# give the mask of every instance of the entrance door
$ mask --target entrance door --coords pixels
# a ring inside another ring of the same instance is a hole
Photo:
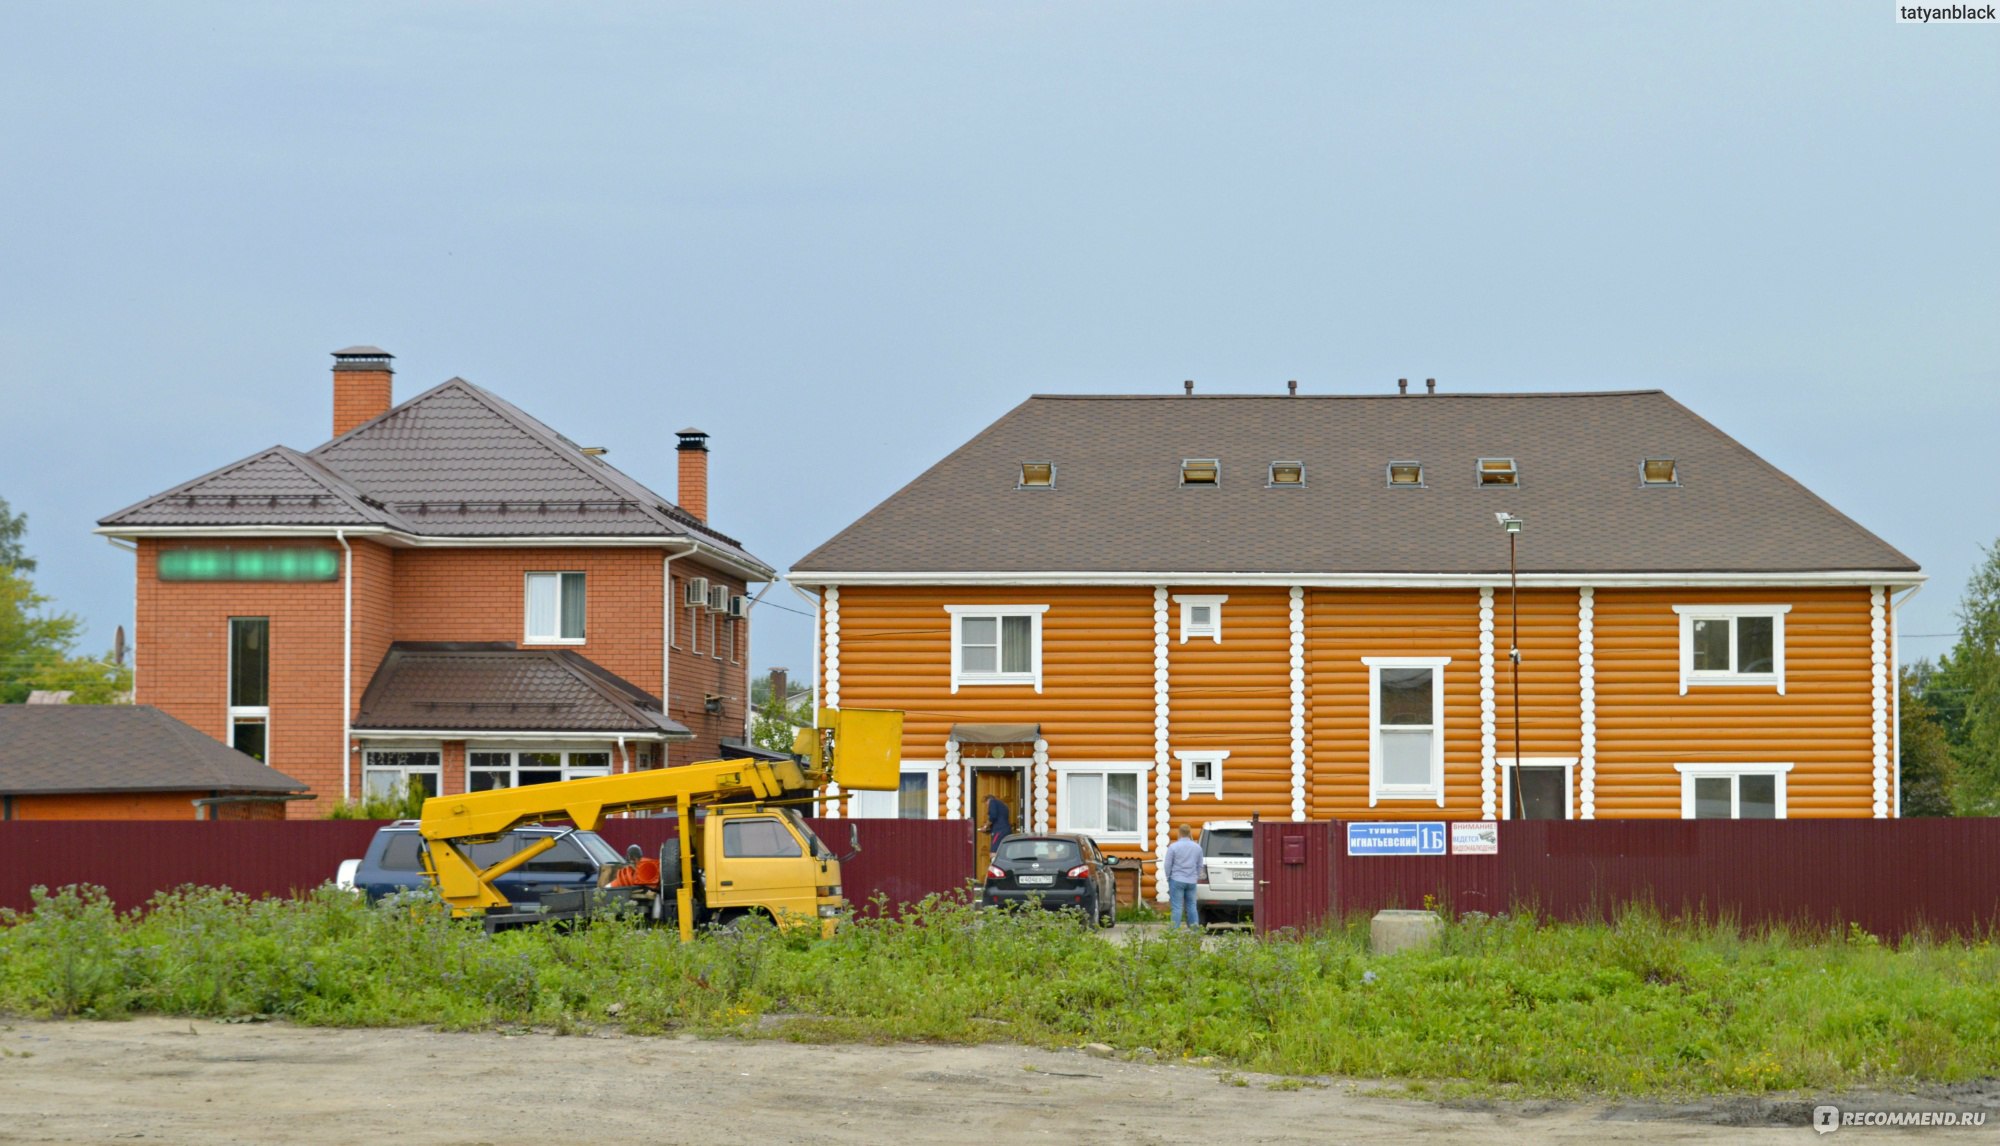
[[[983,880],[990,858],[990,836],[986,830],[987,824],[986,808],[988,795],[997,796],[1007,808],[1013,832],[1028,831],[1023,821],[1022,778],[1020,769],[1014,766],[994,767],[975,766],[973,770],[973,794],[972,817],[978,830],[976,836],[976,873]]]

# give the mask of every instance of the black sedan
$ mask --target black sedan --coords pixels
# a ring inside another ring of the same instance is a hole
[[[1118,859],[1105,856],[1087,836],[1068,834],[1018,834],[1005,837],[994,850],[986,876],[981,901],[983,906],[1039,906],[1046,909],[1077,911],[1100,927],[1109,928],[1115,923],[1116,889],[1113,873]]]

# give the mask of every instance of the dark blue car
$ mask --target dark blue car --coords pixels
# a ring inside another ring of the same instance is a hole
[[[527,842],[546,837],[559,837],[557,845],[497,880],[496,887],[519,911],[535,912],[545,894],[599,888],[601,871],[623,862],[622,857],[594,832],[548,827],[526,827],[513,830],[492,843],[471,845],[467,850],[473,863],[485,868],[520,850]],[[429,886],[421,860],[421,839],[416,821],[399,821],[378,830],[361,860],[343,863],[339,884],[365,894],[372,903],[396,892]]]

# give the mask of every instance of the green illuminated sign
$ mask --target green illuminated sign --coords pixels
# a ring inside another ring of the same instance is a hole
[[[180,549],[161,552],[158,565],[158,575],[161,581],[317,582],[337,580],[340,560],[334,551],[320,548],[268,548],[264,549]]]

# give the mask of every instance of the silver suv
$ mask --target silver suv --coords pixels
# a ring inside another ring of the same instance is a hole
[[[1199,842],[1203,850],[1203,872],[1196,888],[1197,905],[1204,923],[1225,918],[1246,922],[1252,917],[1255,885],[1252,852],[1253,826],[1248,820],[1234,820],[1203,823]]]

